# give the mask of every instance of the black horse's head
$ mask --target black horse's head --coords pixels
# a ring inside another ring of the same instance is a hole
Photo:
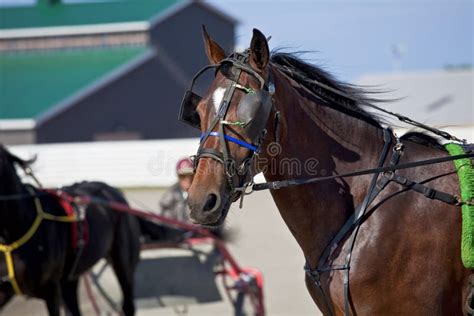
[[[18,166],[24,170],[30,167],[30,165],[36,160],[36,156],[28,160],[24,160],[13,154],[2,144],[0,144],[0,195],[12,194],[17,193],[21,190],[22,183],[16,171],[15,166]]]

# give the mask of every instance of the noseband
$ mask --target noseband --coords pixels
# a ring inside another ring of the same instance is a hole
[[[216,114],[206,131],[201,134],[200,144],[197,153],[194,157],[194,168],[196,172],[200,158],[210,158],[222,164],[224,168],[224,172],[228,186],[231,192],[231,199],[234,201],[245,194],[245,189],[253,184],[253,175],[250,171],[250,166],[259,152],[260,147],[267,132],[266,124],[273,105],[272,95],[276,92],[269,72],[269,79],[266,83],[263,77],[250,67],[248,63],[249,54],[247,50],[243,53],[234,53],[216,65],[211,65],[204,68],[195,75],[192,81],[191,88],[185,95],[182,104],[179,119],[195,127],[201,124],[196,108],[201,98],[192,92],[195,81],[208,69],[215,68],[217,73],[224,65],[229,67],[225,74],[228,79],[228,83]],[[227,121],[226,117],[236,88],[246,93],[239,104],[237,110],[238,121]],[[249,154],[242,164],[237,167],[237,161],[230,155],[228,147],[229,141],[249,150]],[[260,91],[256,91],[252,88],[243,86],[238,83],[242,72],[248,73],[260,82]],[[242,136],[233,131],[239,138],[232,137],[226,134],[226,126],[238,126],[243,128],[245,134],[252,142],[246,142]],[[219,150],[212,148],[204,148],[206,141],[212,137],[217,137],[219,141]],[[233,177],[238,176],[238,186],[234,185]]]

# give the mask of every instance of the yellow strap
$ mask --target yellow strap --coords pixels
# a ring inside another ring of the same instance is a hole
[[[12,258],[11,251],[7,251],[3,253],[5,254],[5,256],[8,274],[9,279],[13,289],[16,295],[22,295],[21,289],[20,288],[16,280],[15,274],[13,261]]]
[[[4,245],[0,244],[0,251],[2,251],[2,247],[11,251],[12,251],[20,247],[30,240],[33,235],[35,234],[41,223],[43,219],[54,221],[71,223],[72,222],[76,222],[77,218],[74,216],[58,216],[52,215],[48,213],[45,213],[42,207],[40,200],[36,197],[34,200],[37,212],[37,215],[33,223],[27,232],[20,238],[16,241],[8,245]]]
[[[18,284],[16,280],[13,261],[11,253],[15,250],[19,248],[31,239],[38,229],[43,219],[46,220],[69,223],[76,222],[79,220],[74,216],[58,216],[47,213],[43,210],[40,200],[35,196],[34,201],[36,208],[37,214],[33,223],[26,233],[16,241],[7,245],[8,244],[0,244],[0,252],[4,253],[6,261],[9,280],[14,290],[15,294],[21,295],[22,293]],[[34,192],[28,186],[28,190],[34,195]]]
[[[43,219],[53,221],[68,223],[72,223],[80,221],[74,216],[57,216],[47,213],[42,213],[41,215]]]
[[[3,252],[4,253],[12,250],[10,246],[11,245],[0,244],[0,252]]]
[[[24,244],[31,239],[31,238],[36,232],[40,225],[43,218],[38,214],[35,219],[32,225],[26,233],[20,238],[16,241],[8,245],[12,251],[20,247]]]
[[[35,198],[34,200],[37,211],[37,212],[42,218],[47,220],[60,222],[64,222],[69,223],[76,222],[79,220],[74,216],[58,216],[54,215],[44,212],[44,211],[40,202],[38,198]]]

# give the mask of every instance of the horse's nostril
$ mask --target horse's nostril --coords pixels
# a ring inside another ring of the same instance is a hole
[[[203,210],[204,212],[208,212],[214,209],[216,205],[217,199],[217,195],[212,193],[208,195],[206,203],[204,206]]]

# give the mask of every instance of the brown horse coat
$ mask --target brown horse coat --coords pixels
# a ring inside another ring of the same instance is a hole
[[[472,271],[463,268],[460,253],[461,217],[460,207],[429,199],[414,191],[409,191],[395,183],[389,183],[367,210],[372,214],[362,225],[353,251],[350,272],[350,297],[353,313],[360,315],[462,315],[468,292],[468,278]],[[319,68],[304,63],[290,55],[277,53],[270,57],[266,39],[258,30],[254,30],[249,55],[249,65],[267,80],[270,72],[277,91],[273,97],[274,113],[279,112],[279,121],[275,122],[273,114],[266,127],[267,132],[257,166],[268,181],[329,175],[376,167],[383,144],[383,130],[376,117],[366,112],[359,104],[341,105],[330,101],[308,82],[314,78],[336,89],[363,99],[362,90],[339,83]],[[371,179],[370,175],[270,191],[282,217],[301,248],[311,267],[316,268],[322,252],[366,195]],[[222,164],[212,158],[200,158],[189,194],[191,218],[198,223],[211,226],[221,223],[228,211],[232,196],[226,181]],[[442,191],[458,195],[458,180],[451,162],[397,171],[397,173]],[[405,146],[400,163],[416,161],[448,155],[434,140],[422,135],[401,140]],[[322,286],[329,297],[332,312],[338,315],[344,314],[343,271],[321,273]],[[225,88],[228,82],[220,72],[216,77],[197,109],[202,123],[201,130],[205,132],[214,115],[213,93],[219,88]],[[225,56],[222,49],[205,33],[204,40],[210,63],[218,63]],[[326,266],[344,264],[348,246],[345,239],[332,253]],[[240,164],[249,156],[249,150],[228,142],[229,154]],[[325,314],[329,313],[312,280],[307,278],[307,287],[315,302]],[[226,118],[229,122],[237,119],[236,108],[243,96],[241,91],[234,93]],[[258,90],[257,82],[248,74],[242,73],[238,84]],[[291,66],[293,71],[303,73],[308,81],[289,75],[281,70],[282,65]],[[229,135],[249,141],[241,127],[225,130]],[[206,139],[205,147],[220,150],[218,138]],[[392,136],[391,148],[397,140]],[[237,184],[238,176],[232,179]]]

